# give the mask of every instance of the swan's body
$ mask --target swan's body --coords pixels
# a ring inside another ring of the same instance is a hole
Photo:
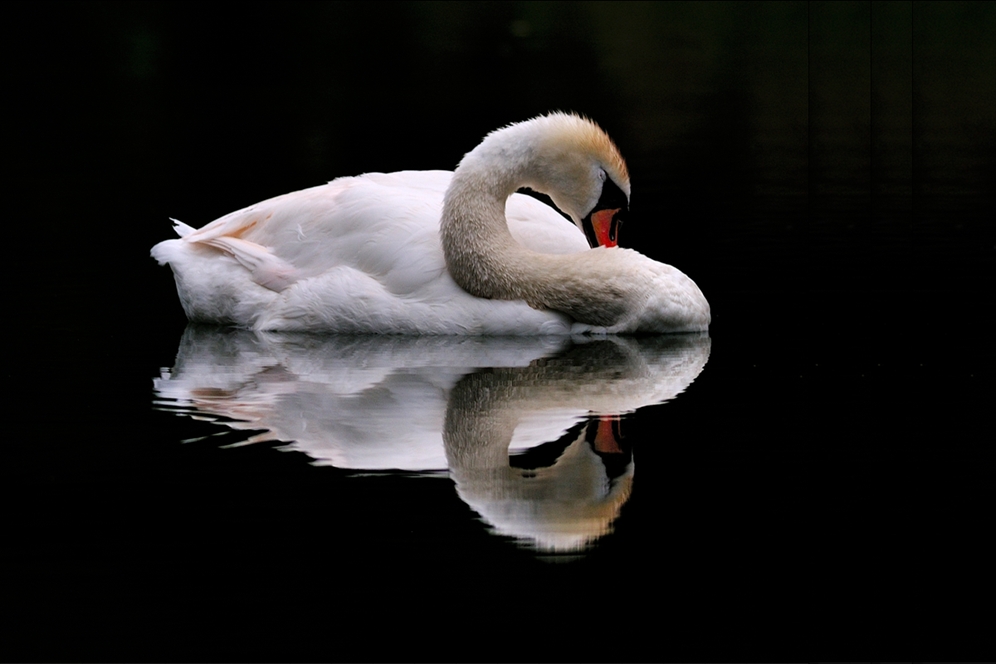
[[[437,171],[363,175],[276,197],[222,217],[198,230],[177,222],[179,238],[156,244],[151,255],[173,269],[181,302],[190,320],[231,324],[261,330],[298,330],[416,334],[540,334],[698,331],[709,327],[709,306],[698,287],[681,272],[630,250],[613,247],[587,248],[590,243],[614,244],[619,211],[628,201],[629,184],[623,161],[609,139],[594,124],[574,116],[554,114],[495,131],[463,160],[455,173]],[[524,185],[548,194],[578,225],[573,227],[550,207],[514,191]]]

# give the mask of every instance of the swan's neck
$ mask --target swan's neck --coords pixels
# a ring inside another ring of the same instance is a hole
[[[485,142],[465,157],[455,173],[445,197],[441,223],[441,238],[448,269],[455,281],[471,294],[484,298],[508,300],[524,300],[535,308],[561,311],[590,324],[611,325],[622,315],[625,304],[620,301],[618,291],[605,293],[605,283],[593,255],[607,250],[588,252],[583,261],[576,255],[541,254],[526,249],[511,236],[505,216],[505,202],[519,188],[525,186],[544,193],[543,174],[531,161],[532,154],[528,146],[503,144],[496,145]]]
[[[479,148],[466,156],[455,173],[445,197],[441,221],[441,238],[448,269],[453,277],[465,290],[479,297],[498,299],[523,299],[521,292],[522,278],[512,267],[520,263],[529,252],[515,241],[509,231],[505,216],[505,203],[526,178],[521,156],[505,153],[506,160],[493,158],[503,155],[479,154]]]

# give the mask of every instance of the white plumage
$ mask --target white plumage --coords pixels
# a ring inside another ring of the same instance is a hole
[[[159,243],[152,250],[153,258],[173,268],[180,300],[189,319],[257,329],[416,334],[560,334],[583,332],[683,331],[705,329],[709,322],[708,306],[697,287],[680,272],[629,250],[600,247],[591,251],[580,226],[595,208],[607,177],[628,195],[630,182],[613,143],[592,123],[572,115],[553,114],[498,130],[467,156],[456,172],[411,171],[353,177],[273,198],[225,216],[198,230],[176,221],[179,238]],[[577,225],[573,225],[548,206],[514,191],[523,185],[549,194]],[[440,241],[440,222],[445,213],[449,243]],[[478,298],[481,284],[499,285]]]

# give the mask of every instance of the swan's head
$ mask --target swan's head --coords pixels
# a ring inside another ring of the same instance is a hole
[[[514,186],[524,186],[549,195],[557,207],[569,216],[584,233],[592,247],[617,245],[619,227],[629,207],[630,183],[626,165],[619,151],[607,134],[592,121],[576,115],[556,112],[503,128],[489,134],[475,152],[502,162],[509,168],[508,175],[520,179]]]
[[[535,187],[549,195],[556,205],[571,217],[584,233],[592,247],[617,245],[619,227],[629,207],[630,184],[626,165],[615,144],[593,121],[574,115],[556,113],[532,120],[540,130],[537,137],[535,160],[538,181]]]

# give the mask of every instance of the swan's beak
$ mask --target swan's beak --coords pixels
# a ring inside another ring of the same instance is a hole
[[[628,212],[628,199],[625,194],[611,179],[607,179],[603,186],[600,198],[592,210],[582,221],[582,227],[591,248],[595,248],[600,246],[611,247],[618,246],[618,240],[619,228],[623,221],[622,216]]]
[[[612,209],[600,210],[591,214],[586,225],[586,232],[590,246],[594,248],[599,246],[612,247],[618,246],[618,233],[621,220],[617,217],[621,209]],[[591,232],[587,232],[590,226]]]

